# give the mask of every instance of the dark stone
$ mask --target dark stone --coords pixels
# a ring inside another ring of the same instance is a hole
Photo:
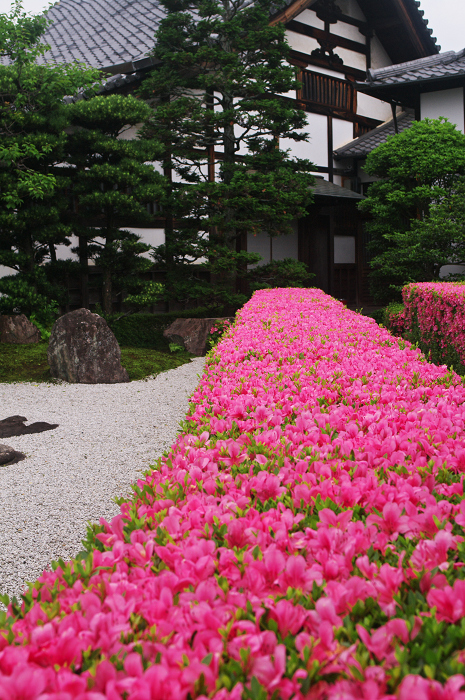
[[[26,458],[26,456],[22,453],[17,451],[13,448],[7,445],[0,445],[0,466],[8,466],[16,463]]]
[[[38,343],[40,339],[39,331],[35,325],[27,319],[23,313],[19,315],[4,315],[0,316],[0,342],[12,344],[31,344]]]
[[[222,318],[209,318],[205,319],[185,318],[178,318],[164,331],[163,335],[171,342],[180,345],[193,355],[202,356],[206,354],[207,349],[206,345],[208,334],[217,321],[233,321],[233,317],[226,317]]]
[[[0,439],[28,434],[38,433],[56,428],[59,424],[49,424],[45,422],[37,422],[27,426],[23,423],[27,422],[27,418],[20,416],[13,416],[0,421]]]
[[[86,383],[88,384],[129,382],[128,372],[121,366],[121,352],[115,336],[104,319],[86,309],[82,308],[66,314],[58,319],[53,327],[49,343],[47,356],[52,376],[73,383]]]

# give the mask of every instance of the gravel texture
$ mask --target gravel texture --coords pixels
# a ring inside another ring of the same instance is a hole
[[[111,385],[28,383],[0,384],[0,419],[15,415],[27,416],[28,422],[43,421],[60,424],[58,428],[45,432],[8,438],[1,441],[26,454],[27,459],[13,465],[0,466],[0,592],[18,596],[23,590],[26,582],[36,580],[52,560],[73,558],[82,548],[81,541],[85,535],[87,521],[97,522],[100,517],[111,518],[120,511],[113,497],[129,494],[131,485],[173,442],[188,408],[188,399],[196,387],[205,362],[204,358],[196,358],[191,362],[147,380]]]

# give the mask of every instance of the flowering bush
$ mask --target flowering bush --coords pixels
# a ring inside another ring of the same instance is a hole
[[[121,515],[88,531],[87,556],[44,573],[18,603],[11,603],[0,633],[0,700],[195,700],[356,700],[463,700],[465,679],[465,504],[463,484],[465,469],[465,389],[458,375],[426,362],[420,351],[316,289],[276,289],[259,291],[238,314],[236,324],[211,354],[178,440],[136,487],[133,500],[121,503]]]
[[[231,326],[231,321],[228,319],[217,318],[215,324],[211,328],[208,335],[207,339],[207,343],[210,349],[217,345],[220,340],[226,332]]]
[[[404,304],[395,303],[395,302],[388,305],[384,310],[384,314],[383,321],[386,328],[396,335],[403,335],[407,330],[407,322]]]
[[[424,352],[430,355],[431,360],[439,364],[444,363],[455,368],[461,374],[465,374],[465,287],[463,283],[445,283],[418,283],[407,285],[403,290],[406,326],[409,333],[409,338],[415,341]]]

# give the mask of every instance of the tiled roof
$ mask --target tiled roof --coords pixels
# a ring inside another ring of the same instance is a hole
[[[359,200],[364,199],[363,195],[352,191],[346,188],[341,187],[322,178],[317,176],[315,179],[315,185],[311,188],[315,196],[332,197],[351,199],[355,199]]]
[[[335,159],[351,157],[360,158],[366,156],[375,148],[386,141],[388,137],[395,134],[395,127],[394,120],[390,119],[369,132],[335,150],[334,155]],[[398,131],[400,132],[410,127],[414,120],[414,110],[406,110],[397,116],[397,121]]]
[[[390,86],[447,78],[465,74],[465,49],[458,52],[451,51],[383,68],[377,69],[369,69],[366,84],[356,85],[360,89],[375,87]]]
[[[61,0],[48,11],[48,16],[53,22],[45,33],[43,39],[52,48],[44,56],[44,62],[64,63],[78,61],[93,67],[104,68],[131,62],[144,57],[154,47],[154,34],[160,21],[164,16],[164,12],[156,0],[88,0]]]

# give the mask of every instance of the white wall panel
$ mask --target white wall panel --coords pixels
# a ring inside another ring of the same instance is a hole
[[[257,265],[263,265],[270,262],[270,237],[265,233],[261,233],[254,235],[249,233],[247,236],[247,251],[253,253],[257,253],[262,256],[262,260]],[[248,266],[252,268],[255,266]]]
[[[327,117],[323,115],[307,113],[307,120],[308,126],[303,130],[310,134],[310,138],[308,142],[296,142],[290,139],[280,139],[280,146],[283,150],[290,149],[293,156],[301,158],[306,158],[319,166],[328,167],[327,136]]]
[[[0,265],[0,278],[3,277],[15,274],[18,274],[13,269]],[[1,297],[1,293],[0,295]]]
[[[361,70],[366,71],[366,56],[357,52],[342,48],[343,47],[336,47],[334,51],[343,61],[344,65],[352,67]]]
[[[439,275],[441,279],[447,278],[451,274],[465,274],[465,265],[445,265],[440,268]]]
[[[263,258],[257,265],[263,265],[269,263],[271,254],[273,260],[282,260],[286,258],[298,259],[298,226],[296,220],[292,224],[293,232],[287,235],[278,236],[271,239],[267,233],[263,232],[256,235],[248,234],[247,241],[247,251],[260,254]],[[252,268],[255,266],[248,266]]]
[[[318,18],[315,11],[308,9],[306,9],[297,15],[296,20],[302,23],[313,27],[317,29],[324,30],[325,26],[323,21]]]
[[[342,11],[349,16],[355,19],[365,22],[366,18],[359,6],[357,0],[340,0],[339,4]]]
[[[379,120],[383,122],[389,120],[392,116],[391,106],[387,103],[360,92],[357,92],[357,114]]]
[[[316,39],[299,34],[290,30],[286,30],[286,37],[291,48],[297,51],[310,55],[314,49],[319,49],[320,46]]]
[[[349,142],[353,140],[353,123],[351,122],[335,118],[333,118],[333,149],[336,149]]]
[[[298,259],[298,239],[297,222],[293,222],[293,232],[289,234],[275,237],[272,240],[272,244],[273,260],[281,260],[288,258]]]
[[[357,42],[362,44],[366,44],[366,37],[359,31],[358,27],[348,24],[343,21],[339,21],[335,24],[331,25],[331,33]],[[337,53],[337,48],[335,50]]]
[[[391,65],[392,61],[379,40],[375,35],[371,41],[371,68],[376,69]]]
[[[345,74],[342,69],[338,73],[338,71],[328,69],[318,66],[309,66],[309,70],[312,72],[333,77],[340,79],[345,79]]]
[[[128,226],[127,230],[141,237],[141,242],[142,242],[152,246],[157,246],[161,245],[165,243],[165,233],[164,229],[158,228],[129,228]],[[151,259],[150,251],[142,254],[142,257],[145,257]]]
[[[436,119],[440,117],[447,117],[451,123],[455,124],[460,131],[464,132],[465,123],[464,106],[464,92],[462,87],[453,89],[421,94],[421,119],[427,118]]]

